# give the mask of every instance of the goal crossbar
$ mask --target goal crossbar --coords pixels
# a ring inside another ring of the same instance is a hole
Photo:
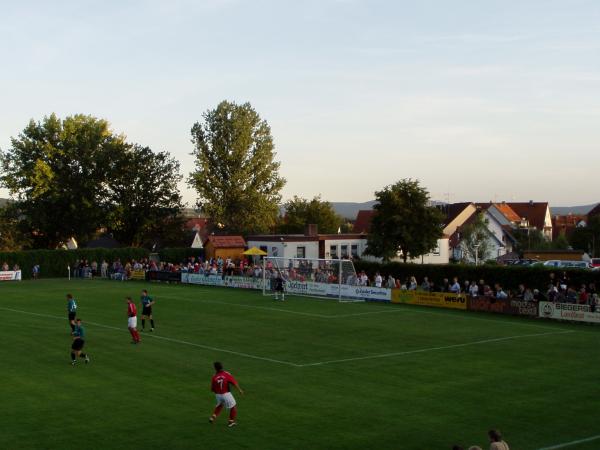
[[[336,299],[341,302],[365,301],[352,295],[353,291],[351,287],[357,286],[357,278],[355,269],[352,260],[338,259],[266,257],[263,260],[263,295],[269,295],[273,293],[273,281],[279,276],[283,279],[285,292],[293,295],[323,298]]]

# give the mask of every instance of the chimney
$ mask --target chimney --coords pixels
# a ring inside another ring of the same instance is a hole
[[[316,224],[307,224],[305,228],[305,236],[316,236],[318,233],[318,225]]]

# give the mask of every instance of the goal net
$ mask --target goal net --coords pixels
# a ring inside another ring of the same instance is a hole
[[[323,298],[334,298],[341,302],[351,302],[364,301],[357,292],[358,278],[352,261],[348,260],[266,257],[263,260],[263,295],[275,295],[276,278],[280,275],[283,280],[283,289],[286,294]]]

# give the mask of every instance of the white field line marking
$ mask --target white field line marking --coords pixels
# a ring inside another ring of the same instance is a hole
[[[549,326],[523,323],[524,318],[520,321],[509,321],[489,319],[473,317],[462,311],[463,315],[455,314],[450,314],[442,312],[412,309],[399,306],[395,309],[387,309],[379,311],[375,311],[359,313],[341,314],[323,314],[302,312],[270,307],[243,304],[220,301],[194,299],[194,300],[171,296],[161,296],[161,298],[165,298],[183,301],[203,303],[228,305],[246,308],[258,309],[281,312],[291,314],[327,319],[334,319],[351,317],[367,315],[402,312],[404,313],[427,314],[467,320],[491,322],[506,325],[511,325],[551,330],[558,330],[558,328]]]
[[[415,350],[382,354],[370,355],[366,356],[324,361],[299,365],[302,367],[317,366],[331,364],[365,360],[409,355],[414,354],[465,347],[495,342],[532,337],[544,336],[570,333],[574,333],[574,331],[569,330],[567,331],[551,332],[503,337],[464,343],[437,347],[433,347]]]
[[[556,445],[548,447],[541,448],[538,450],[554,450],[568,447],[576,445],[583,443],[589,442],[600,439],[600,435],[596,435],[591,437],[573,441]]]
[[[244,357],[259,360],[296,367],[301,367],[301,365],[286,361],[239,352],[205,345],[190,342],[151,334],[146,334],[145,336],[157,339],[200,348],[208,350],[217,351]],[[1,310],[36,316],[64,320],[64,317],[55,316],[46,314],[36,313],[8,308],[0,307]],[[120,331],[124,331],[124,329],[122,328],[111,326],[89,321],[85,321],[84,323],[108,329]]]
[[[222,301],[206,300],[191,300],[167,296],[160,296],[163,298],[175,299],[192,302],[213,304],[228,305],[246,308],[281,312],[286,313],[326,319],[333,319],[350,317],[367,315],[389,313],[407,312],[408,310],[399,308],[397,309],[390,309],[378,311],[373,311],[360,313],[340,314],[323,314],[303,312],[271,307],[234,303]]]

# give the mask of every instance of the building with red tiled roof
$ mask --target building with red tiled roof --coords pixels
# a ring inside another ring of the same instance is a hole
[[[242,236],[236,235],[209,235],[204,242],[205,256],[207,258],[221,258],[225,259],[229,258],[234,259],[242,259],[246,246],[246,242]]]
[[[552,217],[553,231],[553,239],[555,239],[561,235],[566,236],[568,239],[576,228],[586,226],[587,219],[586,215],[569,214],[567,215],[556,215]]]
[[[353,228],[354,233],[370,233],[371,224],[373,217],[375,213],[375,210],[359,210]]]
[[[519,226],[523,228],[535,228],[541,231],[547,239],[552,240],[552,220],[550,212],[550,208],[548,202],[536,202],[530,201],[528,202],[507,202],[507,203],[521,219]]]

